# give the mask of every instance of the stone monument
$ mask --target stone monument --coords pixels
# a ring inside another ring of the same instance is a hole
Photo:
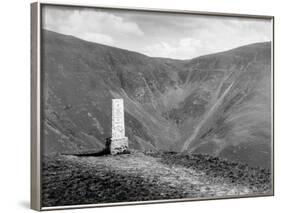
[[[127,153],[128,151],[128,139],[125,135],[125,131],[124,112],[124,103],[123,99],[112,99],[112,136],[109,140],[110,145],[109,146],[110,154],[114,155],[118,154]]]

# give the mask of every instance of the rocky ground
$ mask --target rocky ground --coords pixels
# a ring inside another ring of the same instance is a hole
[[[270,171],[259,168],[250,168],[245,165],[226,161],[221,159],[203,155],[186,155],[174,153],[149,153],[134,152],[128,154],[113,156],[109,155],[95,156],[91,156],[59,155],[44,157],[43,162],[42,177],[43,207],[82,204],[89,204],[155,200],[160,200],[186,198],[203,198],[235,196],[262,195],[260,194],[270,195],[272,190]]]

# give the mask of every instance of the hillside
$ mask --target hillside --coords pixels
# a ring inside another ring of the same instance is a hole
[[[43,85],[43,101],[45,108],[43,115],[44,122],[43,147],[44,154],[50,155],[59,152],[75,151],[93,149],[102,149],[105,143],[105,139],[111,136],[111,98],[123,98],[125,103],[125,111],[126,133],[130,140],[130,147],[139,150],[152,150],[181,151],[191,153],[203,153],[245,163],[249,165],[270,168],[271,150],[271,102],[270,98],[271,78],[271,43],[260,43],[248,45],[224,52],[200,57],[189,60],[178,60],[158,58],[153,58],[134,52],[95,43],[88,42],[74,37],[43,30],[42,36],[43,42]]]
[[[249,168],[248,165],[235,163],[203,155],[184,155],[173,153],[154,153],[146,154],[136,151],[130,154],[114,156],[108,155],[96,157],[91,156],[85,157],[81,156],[61,155],[46,157],[43,162],[42,190],[43,194],[43,207],[82,204],[93,204],[121,202],[161,200],[186,198],[187,199],[197,198],[228,197],[238,196],[271,195],[271,176],[268,170],[257,168]]]

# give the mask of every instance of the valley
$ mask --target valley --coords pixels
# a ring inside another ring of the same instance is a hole
[[[44,110],[42,115],[43,119],[43,155],[104,148],[105,139],[111,136],[111,98],[124,98],[125,112],[126,135],[130,140],[129,145],[132,149],[143,151],[172,151],[190,154],[204,154],[246,164],[253,167],[271,168],[272,145],[271,124],[271,42],[251,44],[227,51],[186,60],[180,60],[149,57],[143,54],[95,43],[88,42],[74,37],[53,32],[43,29],[42,36],[43,41],[42,55],[44,59],[42,64],[43,100]]]

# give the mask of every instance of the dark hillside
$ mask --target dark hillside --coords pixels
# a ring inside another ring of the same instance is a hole
[[[187,198],[201,198],[224,197],[258,195],[271,195],[271,176],[268,170],[257,168],[251,168],[244,164],[233,163],[217,158],[201,155],[183,155],[172,153],[155,153],[145,154],[138,152],[134,152],[131,154],[115,156],[108,155],[97,157],[83,157],[56,155],[57,156],[50,156],[44,159],[42,180],[43,200],[44,207],[83,204],[89,204],[140,201],[176,199]]]

